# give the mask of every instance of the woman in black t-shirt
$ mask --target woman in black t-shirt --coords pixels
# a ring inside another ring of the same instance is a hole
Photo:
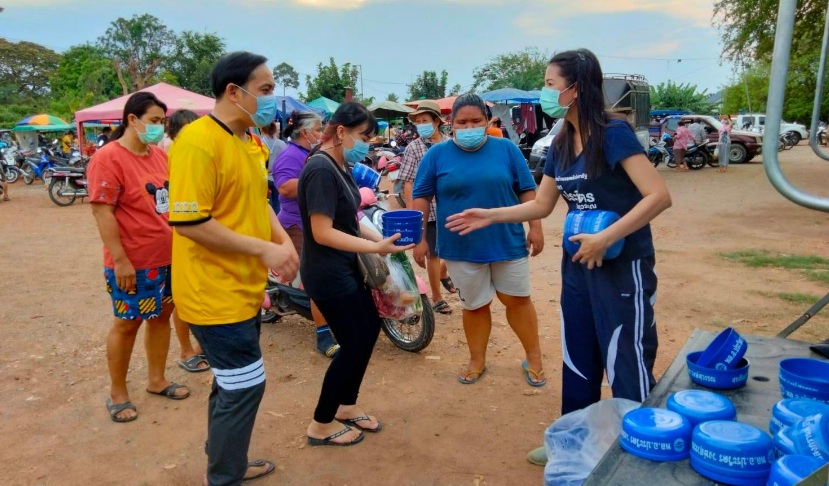
[[[298,202],[303,225],[304,245],[301,260],[301,275],[306,292],[317,304],[341,347],[326,372],[313,420],[307,430],[308,444],[313,445],[354,445],[364,438],[363,432],[379,432],[383,426],[375,417],[365,414],[356,404],[360,386],[380,331],[381,321],[370,291],[363,282],[358,267],[356,253],[373,253],[386,254],[408,250],[413,246],[394,246],[399,235],[385,239],[372,230],[361,226],[357,218],[360,199],[358,188],[346,167],[362,160],[368,153],[368,142],[377,132],[377,120],[363,105],[351,102],[342,104],[333,115],[321,139],[321,145],[312,152],[298,182]]]

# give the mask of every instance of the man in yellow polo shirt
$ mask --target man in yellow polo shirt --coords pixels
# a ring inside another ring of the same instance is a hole
[[[276,466],[269,461],[248,462],[247,453],[258,408],[265,389],[265,371],[259,342],[260,308],[269,268],[273,269],[285,280],[292,281],[298,270],[298,258],[293,245],[268,204],[267,194],[266,151],[249,133],[249,127],[266,125],[275,119],[274,78],[263,57],[245,51],[225,55],[214,67],[211,78],[216,104],[213,113],[189,124],[179,135],[169,154],[170,172],[170,223],[173,227],[172,286],[181,319],[189,323],[194,335],[201,345],[215,376],[210,396],[207,445],[207,478],[209,486],[234,485],[272,473]]]

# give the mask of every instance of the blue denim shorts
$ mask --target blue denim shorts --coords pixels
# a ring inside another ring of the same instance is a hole
[[[161,267],[140,270],[136,270],[136,283],[135,290],[125,291],[118,287],[113,268],[105,268],[104,273],[107,291],[112,299],[114,315],[120,319],[129,320],[141,319],[146,320],[161,316],[163,304],[172,302],[170,279],[170,265]]]

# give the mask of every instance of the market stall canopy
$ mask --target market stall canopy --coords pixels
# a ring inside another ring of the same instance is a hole
[[[502,88],[487,92],[485,92],[480,94],[481,98],[488,102],[497,103],[538,103],[539,97],[534,95],[530,92],[514,88]]]
[[[325,116],[325,111],[321,109],[315,108],[301,102],[290,96],[276,96],[278,113],[276,118],[279,119],[283,117],[288,118],[295,111],[302,113],[308,112],[318,114],[316,115]]]
[[[167,116],[176,111],[182,109],[190,110],[200,115],[207,115],[213,110],[215,103],[214,99],[203,95],[191,92],[182,88],[163,83],[158,83],[138,91],[154,93],[168,107]],[[124,106],[129,98],[133,93],[75,112],[75,121],[81,123],[89,121],[118,120],[122,119]]]
[[[405,116],[409,113],[415,111],[413,108],[396,102],[386,100],[371,105],[367,109],[379,118],[396,118]]]
[[[340,105],[340,103],[325,97],[319,97],[307,103],[308,106],[317,109],[321,110],[325,112],[329,115],[333,114]]]
[[[442,114],[447,114],[451,113],[453,105],[458,96],[450,96],[442,99],[434,100],[440,108]],[[413,108],[416,108],[418,104],[421,100],[415,100],[404,103],[405,105]],[[490,102],[486,102],[489,107],[495,106]]]
[[[19,121],[12,129],[13,132],[58,131],[72,130],[73,126],[62,119],[58,117],[46,114],[38,114],[30,116]]]

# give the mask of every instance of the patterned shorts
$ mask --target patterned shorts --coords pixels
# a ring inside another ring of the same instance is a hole
[[[104,273],[107,291],[112,298],[114,315],[120,319],[129,320],[141,319],[146,320],[158,317],[162,314],[162,304],[173,302],[171,293],[170,274],[170,265],[161,267],[140,270],[136,270],[136,285],[135,290],[125,291],[118,287],[113,268],[105,268]]]

